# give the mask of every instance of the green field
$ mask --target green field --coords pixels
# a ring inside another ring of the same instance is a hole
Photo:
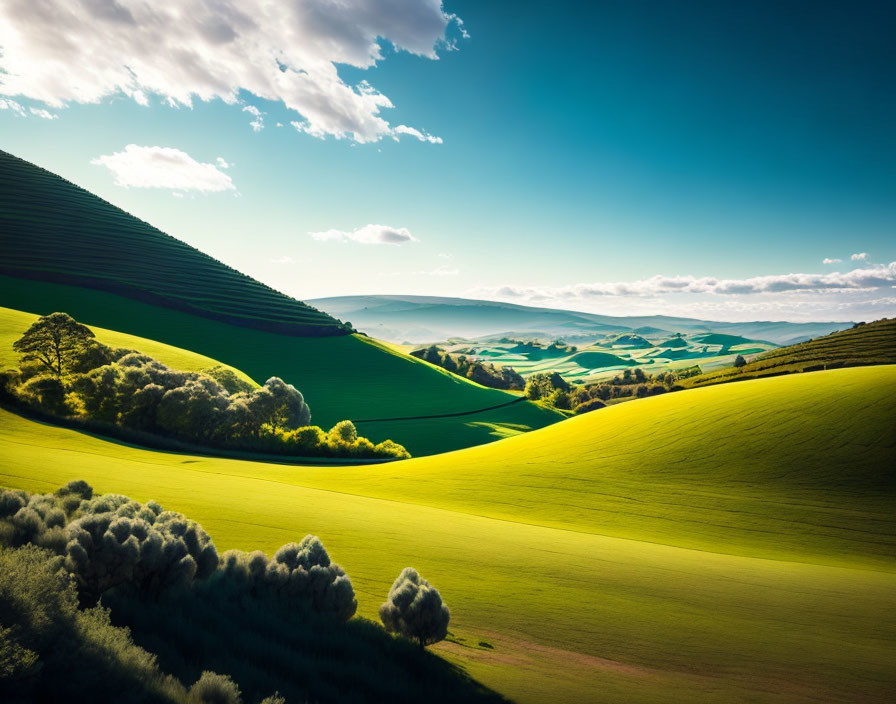
[[[685,380],[682,385],[693,387],[798,372],[854,366],[889,364],[896,364],[896,319],[883,319],[846,330],[836,332],[798,344],[767,351],[753,358],[742,368],[727,367]]]
[[[486,684],[521,702],[889,702],[896,687],[896,478],[896,366],[829,371],[711,387],[635,401],[492,444],[437,456],[362,468],[306,468],[152,452],[29,421],[3,411],[0,424],[0,484],[44,491],[80,476],[100,490],[121,492],[143,501],[154,498],[204,524],[220,548],[273,549],[308,532],[316,532],[353,579],[363,615],[372,617],[396,574],[413,564],[439,588],[452,610],[452,639],[434,648]]]
[[[528,402],[512,404],[503,410],[439,420],[440,432],[427,433],[418,417],[476,411],[515,401],[518,397],[503,391],[485,388],[363,336],[297,337],[237,326],[86,288],[0,276],[0,304],[39,315],[62,310],[85,324],[147,338],[203,355],[239,369],[260,383],[276,375],[302,391],[312,411],[312,423],[328,428],[342,419],[363,420],[404,417],[408,420],[371,425],[363,429],[375,443],[390,437],[416,456],[442,452],[492,441],[507,430],[540,428],[562,419],[560,414]],[[17,327],[9,342],[21,333]],[[488,424],[500,425],[497,431]]]

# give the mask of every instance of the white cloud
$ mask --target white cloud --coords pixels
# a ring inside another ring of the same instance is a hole
[[[863,261],[867,260],[869,256],[867,252],[862,252],[860,253],[855,253],[850,256],[851,260],[856,261]]]
[[[363,244],[380,244],[397,245],[418,241],[407,228],[395,228],[390,226],[375,224],[369,224],[351,231],[344,231],[335,229],[319,232],[310,232],[309,235],[316,240],[323,241],[357,242]]]
[[[556,287],[503,287],[494,290],[496,294],[513,297],[527,297],[538,296],[567,299],[583,299],[608,296],[652,296],[668,294],[706,294],[723,295],[842,290],[879,288],[896,284],[896,261],[886,265],[854,270],[846,273],[767,275],[742,279],[721,279],[712,277],[670,276],[657,275],[649,278],[628,282],[598,283],[587,283]]]
[[[230,168],[233,165],[228,162],[220,156],[216,158],[216,164],[219,168],[226,169]]]
[[[291,257],[286,255],[270,259],[271,263],[283,265],[294,264],[295,260]]]
[[[29,109],[32,115],[45,119],[53,120],[58,119],[58,115],[50,112],[45,109],[41,109],[33,107],[30,107]]]
[[[868,320],[896,314],[896,302],[892,289],[896,287],[896,261],[886,265],[871,266],[844,273],[810,274],[788,274],[732,279],[686,276],[658,276],[626,282],[577,284],[568,286],[521,286],[481,287],[469,290],[466,295],[525,304],[573,309],[612,315],[676,315],[721,320],[785,319],[790,320]]]
[[[412,127],[390,125],[380,112],[393,106],[389,98],[364,81],[352,87],[338,73],[339,64],[368,70],[384,58],[380,42],[421,57],[438,59],[437,49],[457,48],[448,33],[467,35],[459,18],[442,10],[442,0],[296,0],[284,4],[262,0],[182,0],[176,3],[153,3],[142,0],[4,0],[0,5],[0,95],[21,96],[58,109],[70,103],[96,103],[115,95],[125,95],[145,106],[154,95],[170,106],[190,106],[195,98],[206,102],[218,97],[229,104],[240,104],[240,92],[283,104],[300,117],[295,121],[302,131],[319,138],[329,136],[373,143],[387,136],[407,135],[430,143],[439,139]]]
[[[116,184],[125,187],[148,188],[163,188],[184,191],[194,190],[204,192],[226,191],[235,189],[230,177],[218,169],[215,164],[198,162],[181,150],[165,147],[147,147],[129,144],[122,151],[107,155],[103,155],[91,161],[92,164],[107,167],[113,175]]]
[[[822,261],[823,264],[828,265],[832,264],[841,263],[843,259],[837,258],[824,258]]]
[[[26,111],[22,105],[16,101],[9,99],[4,99],[0,98],[0,110],[9,110],[23,117],[27,117]]]
[[[264,127],[264,122],[263,117],[266,113],[262,112],[256,107],[252,105],[246,105],[242,110],[251,114],[255,118],[249,123],[254,132],[260,132]]]
[[[409,135],[414,137],[421,141],[424,141],[435,144],[442,144],[443,142],[442,137],[436,137],[415,128],[404,125],[398,125],[392,129],[391,133],[395,141],[399,141],[399,135]]]

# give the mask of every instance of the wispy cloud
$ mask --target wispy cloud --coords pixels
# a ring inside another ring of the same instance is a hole
[[[405,136],[436,144],[442,140],[414,127],[390,125],[381,112],[394,106],[389,98],[364,81],[356,85],[347,84],[338,73],[340,64],[367,70],[385,59],[380,42],[388,42],[394,49],[430,59],[438,59],[438,50],[456,48],[456,35],[467,36],[460,19],[442,10],[442,0],[391,0],[385,3],[356,0],[273,3],[266,0],[181,0],[176,3],[152,3],[141,0],[73,0],[55,3],[9,0],[0,4],[0,95],[21,96],[59,110],[69,103],[97,103],[110,96],[125,95],[142,105],[149,105],[152,95],[173,106],[217,98],[236,106],[243,92],[264,100],[279,101],[299,117],[293,122],[302,132],[321,138],[329,136],[373,143],[383,138]]]
[[[832,264],[841,263],[843,259],[837,258],[824,258],[822,261],[823,264],[828,265]]]
[[[708,277],[658,275],[648,278],[629,282],[587,283],[556,287],[518,287],[506,286],[496,289],[501,295],[517,297],[544,296],[567,299],[612,296],[653,296],[665,294],[695,294],[740,295],[797,291],[825,291],[851,289],[869,289],[896,285],[896,261],[886,266],[878,266],[842,273],[806,274],[798,273],[762,276],[739,279],[724,279]]]
[[[871,319],[896,313],[896,300],[891,293],[896,286],[896,261],[886,265],[876,265],[841,273],[767,275],[740,279],[687,276],[656,276],[632,281],[584,283],[566,286],[512,285],[474,288],[466,293],[471,296],[533,305],[566,308],[617,315],[648,315],[663,314],[724,320],[773,319],[805,320],[834,319]]]
[[[176,148],[154,146],[150,147],[129,144],[122,151],[100,156],[90,162],[93,164],[106,167],[113,174],[115,183],[119,186],[141,188],[161,188],[184,191],[217,192],[235,190],[235,186],[229,176],[221,171],[215,164],[198,162],[188,154]]]
[[[0,98],[0,110],[8,110],[22,117],[27,117],[27,114],[23,106],[15,100]]]
[[[397,228],[385,225],[369,224],[351,231],[346,231],[334,229],[318,232],[310,232],[309,235],[316,240],[323,241],[353,242],[363,244],[384,245],[399,245],[418,241],[407,228]]]
[[[29,110],[32,115],[45,119],[51,120],[58,119],[59,115],[52,113],[45,109],[30,107]]]
[[[263,115],[267,114],[252,105],[245,105],[242,110],[252,115],[254,119],[250,122],[253,132],[260,132],[264,127],[264,122]]]
[[[279,257],[273,258],[270,261],[275,264],[284,265],[294,264],[295,260],[292,257],[284,255]]]
[[[851,260],[856,261],[863,261],[867,260],[869,256],[867,252],[861,252],[859,253],[855,253],[850,256]]]

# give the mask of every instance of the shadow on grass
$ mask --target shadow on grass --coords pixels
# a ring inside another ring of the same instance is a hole
[[[242,690],[244,703],[258,702],[276,691],[289,702],[390,702],[470,702],[496,703],[508,701],[472,679],[460,668],[406,640],[390,636],[378,624],[357,618],[343,624],[323,615],[289,605],[275,597],[249,593],[245,589],[213,578],[186,591],[150,604],[123,593],[104,596],[104,604],[112,608],[113,623],[131,628],[135,642],[158,656],[160,668],[188,684],[197,680],[204,669],[228,674]]]

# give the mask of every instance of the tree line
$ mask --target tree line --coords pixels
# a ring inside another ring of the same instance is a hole
[[[696,365],[684,369],[659,373],[655,375],[647,373],[640,367],[628,368],[608,381],[582,385],[576,385],[567,381],[558,372],[534,374],[528,378],[525,389],[525,394],[530,400],[537,401],[561,410],[566,410],[579,414],[605,407],[608,401],[619,399],[641,398],[684,389],[678,382],[682,379],[702,374],[700,367]]]
[[[236,450],[258,451],[306,457],[405,458],[410,456],[404,447],[388,439],[377,444],[359,435],[351,421],[341,421],[328,431],[310,425],[311,411],[300,390],[274,376],[257,389],[229,369],[219,366],[200,372],[177,371],[145,354],[126,348],[112,348],[96,340],[92,331],[63,312],[40,317],[13,346],[21,356],[20,368],[0,373],[0,393],[19,404],[56,417],[88,420],[112,428],[122,428],[204,446]]]
[[[228,551],[220,555],[210,537],[199,524],[150,500],[144,504],[118,494],[96,495],[85,481],[73,481],[50,494],[0,490],[0,698],[4,701],[60,701],[76,694],[96,701],[224,703],[256,702],[373,700],[412,701],[495,701],[499,700],[421,649],[446,637],[450,614],[438,591],[410,567],[401,572],[380,609],[383,628],[354,617],[358,602],[350,579],[313,534],[283,546],[270,558],[262,552]]]
[[[464,355],[454,356],[435,345],[409,352],[411,355],[452,372],[487,387],[508,390],[523,390],[525,386],[525,379],[510,366],[495,367],[491,362],[487,364]]]

